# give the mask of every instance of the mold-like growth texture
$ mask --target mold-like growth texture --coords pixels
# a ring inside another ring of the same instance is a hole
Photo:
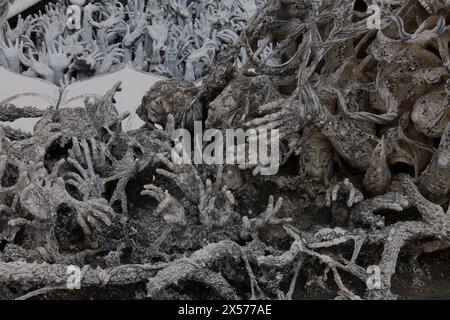
[[[438,90],[440,91],[431,92],[423,96],[417,100],[413,107],[411,118],[417,130],[427,136],[433,138],[440,138],[442,135],[446,126],[449,121],[449,109],[447,96],[444,90]]]

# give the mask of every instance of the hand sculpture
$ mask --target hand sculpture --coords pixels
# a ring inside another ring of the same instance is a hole
[[[54,77],[53,82],[59,83],[63,81],[65,73],[68,68],[72,62],[74,57],[69,53],[66,50],[62,42],[62,38],[60,36],[58,43],[53,42],[48,49],[49,65],[51,69],[52,69],[54,73]]]
[[[49,57],[46,51],[36,52],[35,48],[34,48],[29,45],[27,45],[29,49],[28,57],[23,51],[24,47],[24,43],[19,44],[19,54],[18,56],[22,64],[29,68],[33,72],[38,76],[43,78],[48,81],[53,82],[55,78],[54,75],[54,71],[51,69],[50,64]],[[33,56],[37,54],[38,60]]]
[[[152,24],[146,28],[149,35],[153,41],[153,54],[152,63],[158,64],[161,63],[162,58],[161,55],[161,51],[165,48],[165,44],[168,38],[169,34],[169,29],[170,27],[168,22],[160,17],[152,19]]]
[[[11,29],[9,22],[5,22],[5,27],[6,29],[5,34],[5,38],[8,40],[14,41],[24,35],[29,36],[31,32],[31,28],[33,21],[33,20],[32,16],[27,16],[24,20],[20,14],[18,18],[16,26],[14,29]]]
[[[124,50],[125,49],[121,48],[121,44],[115,44],[108,48],[105,55],[103,56],[103,60],[100,65],[96,73],[98,74],[102,74],[110,72],[113,65],[116,64],[120,63],[124,57]]]

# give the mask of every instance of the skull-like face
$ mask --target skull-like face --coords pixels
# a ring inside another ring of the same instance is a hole
[[[206,123],[206,127],[211,128],[233,128],[240,127],[243,121],[249,120],[252,116],[256,114],[258,107],[267,103],[275,97],[280,95],[269,78],[265,76],[258,76],[260,77],[248,78],[243,77],[235,80],[226,88],[222,92],[214,101],[210,103],[208,111],[208,117]]]

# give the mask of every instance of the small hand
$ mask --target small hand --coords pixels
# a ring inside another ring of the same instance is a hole
[[[20,196],[21,206],[36,218],[43,221],[55,217],[58,209],[63,200],[63,196],[65,193],[64,181],[60,178],[44,177],[33,181],[23,190]]]
[[[19,53],[18,57],[23,64],[28,67],[39,76],[40,76],[49,81],[52,82],[54,81],[54,71],[49,67],[50,62],[46,52],[38,52],[38,61],[34,56],[35,53],[31,52],[27,58],[23,52],[24,44],[20,42],[19,47]]]
[[[109,52],[105,55],[103,60],[98,70],[98,74],[101,74],[109,72],[114,64],[118,64],[119,63],[123,60],[125,55],[124,50],[121,46],[121,44],[115,44],[109,48]]]
[[[254,16],[258,9],[256,4],[255,1],[256,0],[238,0],[238,2],[241,8],[247,15],[250,18]]]
[[[0,41],[0,50],[2,50],[5,58],[6,58],[8,65],[9,68],[13,71],[19,74],[21,70],[19,56],[20,45],[21,43],[19,39],[20,38],[17,38],[14,43],[9,39],[8,38],[7,43]]]
[[[345,195],[347,207],[351,207],[355,204],[361,202],[364,198],[362,193],[357,189],[354,186],[349,180],[347,177],[343,182],[340,182],[327,190],[326,199],[326,203],[329,208],[332,204],[340,199],[339,196],[340,193]]]
[[[102,221],[105,225],[110,226],[112,222],[111,223],[111,219],[115,217],[115,212],[109,205],[107,199],[93,199],[85,201],[78,201],[74,200],[72,204],[74,208],[77,212],[77,221],[80,226],[83,230],[86,235],[91,235],[93,228],[99,232],[103,231],[101,225],[98,220]]]

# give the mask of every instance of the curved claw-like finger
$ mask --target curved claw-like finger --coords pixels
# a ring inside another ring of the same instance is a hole
[[[102,198],[99,199],[91,200],[90,203],[92,207],[96,209],[101,210],[112,215],[116,215],[115,214],[114,210],[110,207],[107,200]]]
[[[173,198],[172,198],[167,191],[166,196],[159,204],[155,211],[155,215],[159,215],[163,212],[164,212],[168,209],[173,207]]]
[[[67,157],[67,162],[75,167],[79,173],[80,173],[83,178],[83,179],[87,180],[88,178],[87,172],[86,171],[81,165],[78,161],[70,157],[68,159]]]
[[[91,233],[91,231],[83,216],[79,213],[76,218],[77,220],[77,222],[82,229],[83,231],[86,235],[90,235]]]
[[[143,187],[146,189],[141,192],[141,195],[146,195],[150,196],[159,202],[163,201],[165,195],[164,191],[160,188],[154,185],[150,184],[151,185],[146,185]]]
[[[101,232],[102,230],[102,229],[99,223],[98,222],[93,216],[89,215],[86,219],[90,226],[93,226],[97,232]]]
[[[174,171],[176,170],[176,168],[172,161],[169,160],[164,154],[160,153],[159,152],[156,156],[156,158],[162,162],[169,170]]]
[[[80,183],[72,179],[68,179],[70,180],[66,180],[65,183],[69,185],[71,185],[77,189],[80,189],[81,185]]]
[[[94,162],[96,162],[99,158],[99,151],[97,146],[96,139],[93,137],[92,136],[89,140],[91,146],[92,152],[92,157]]]
[[[86,160],[86,165],[87,163],[88,170],[91,175],[94,174],[94,170],[91,155],[91,151],[88,143],[86,139],[83,139],[82,141],[82,145],[84,156]]]

